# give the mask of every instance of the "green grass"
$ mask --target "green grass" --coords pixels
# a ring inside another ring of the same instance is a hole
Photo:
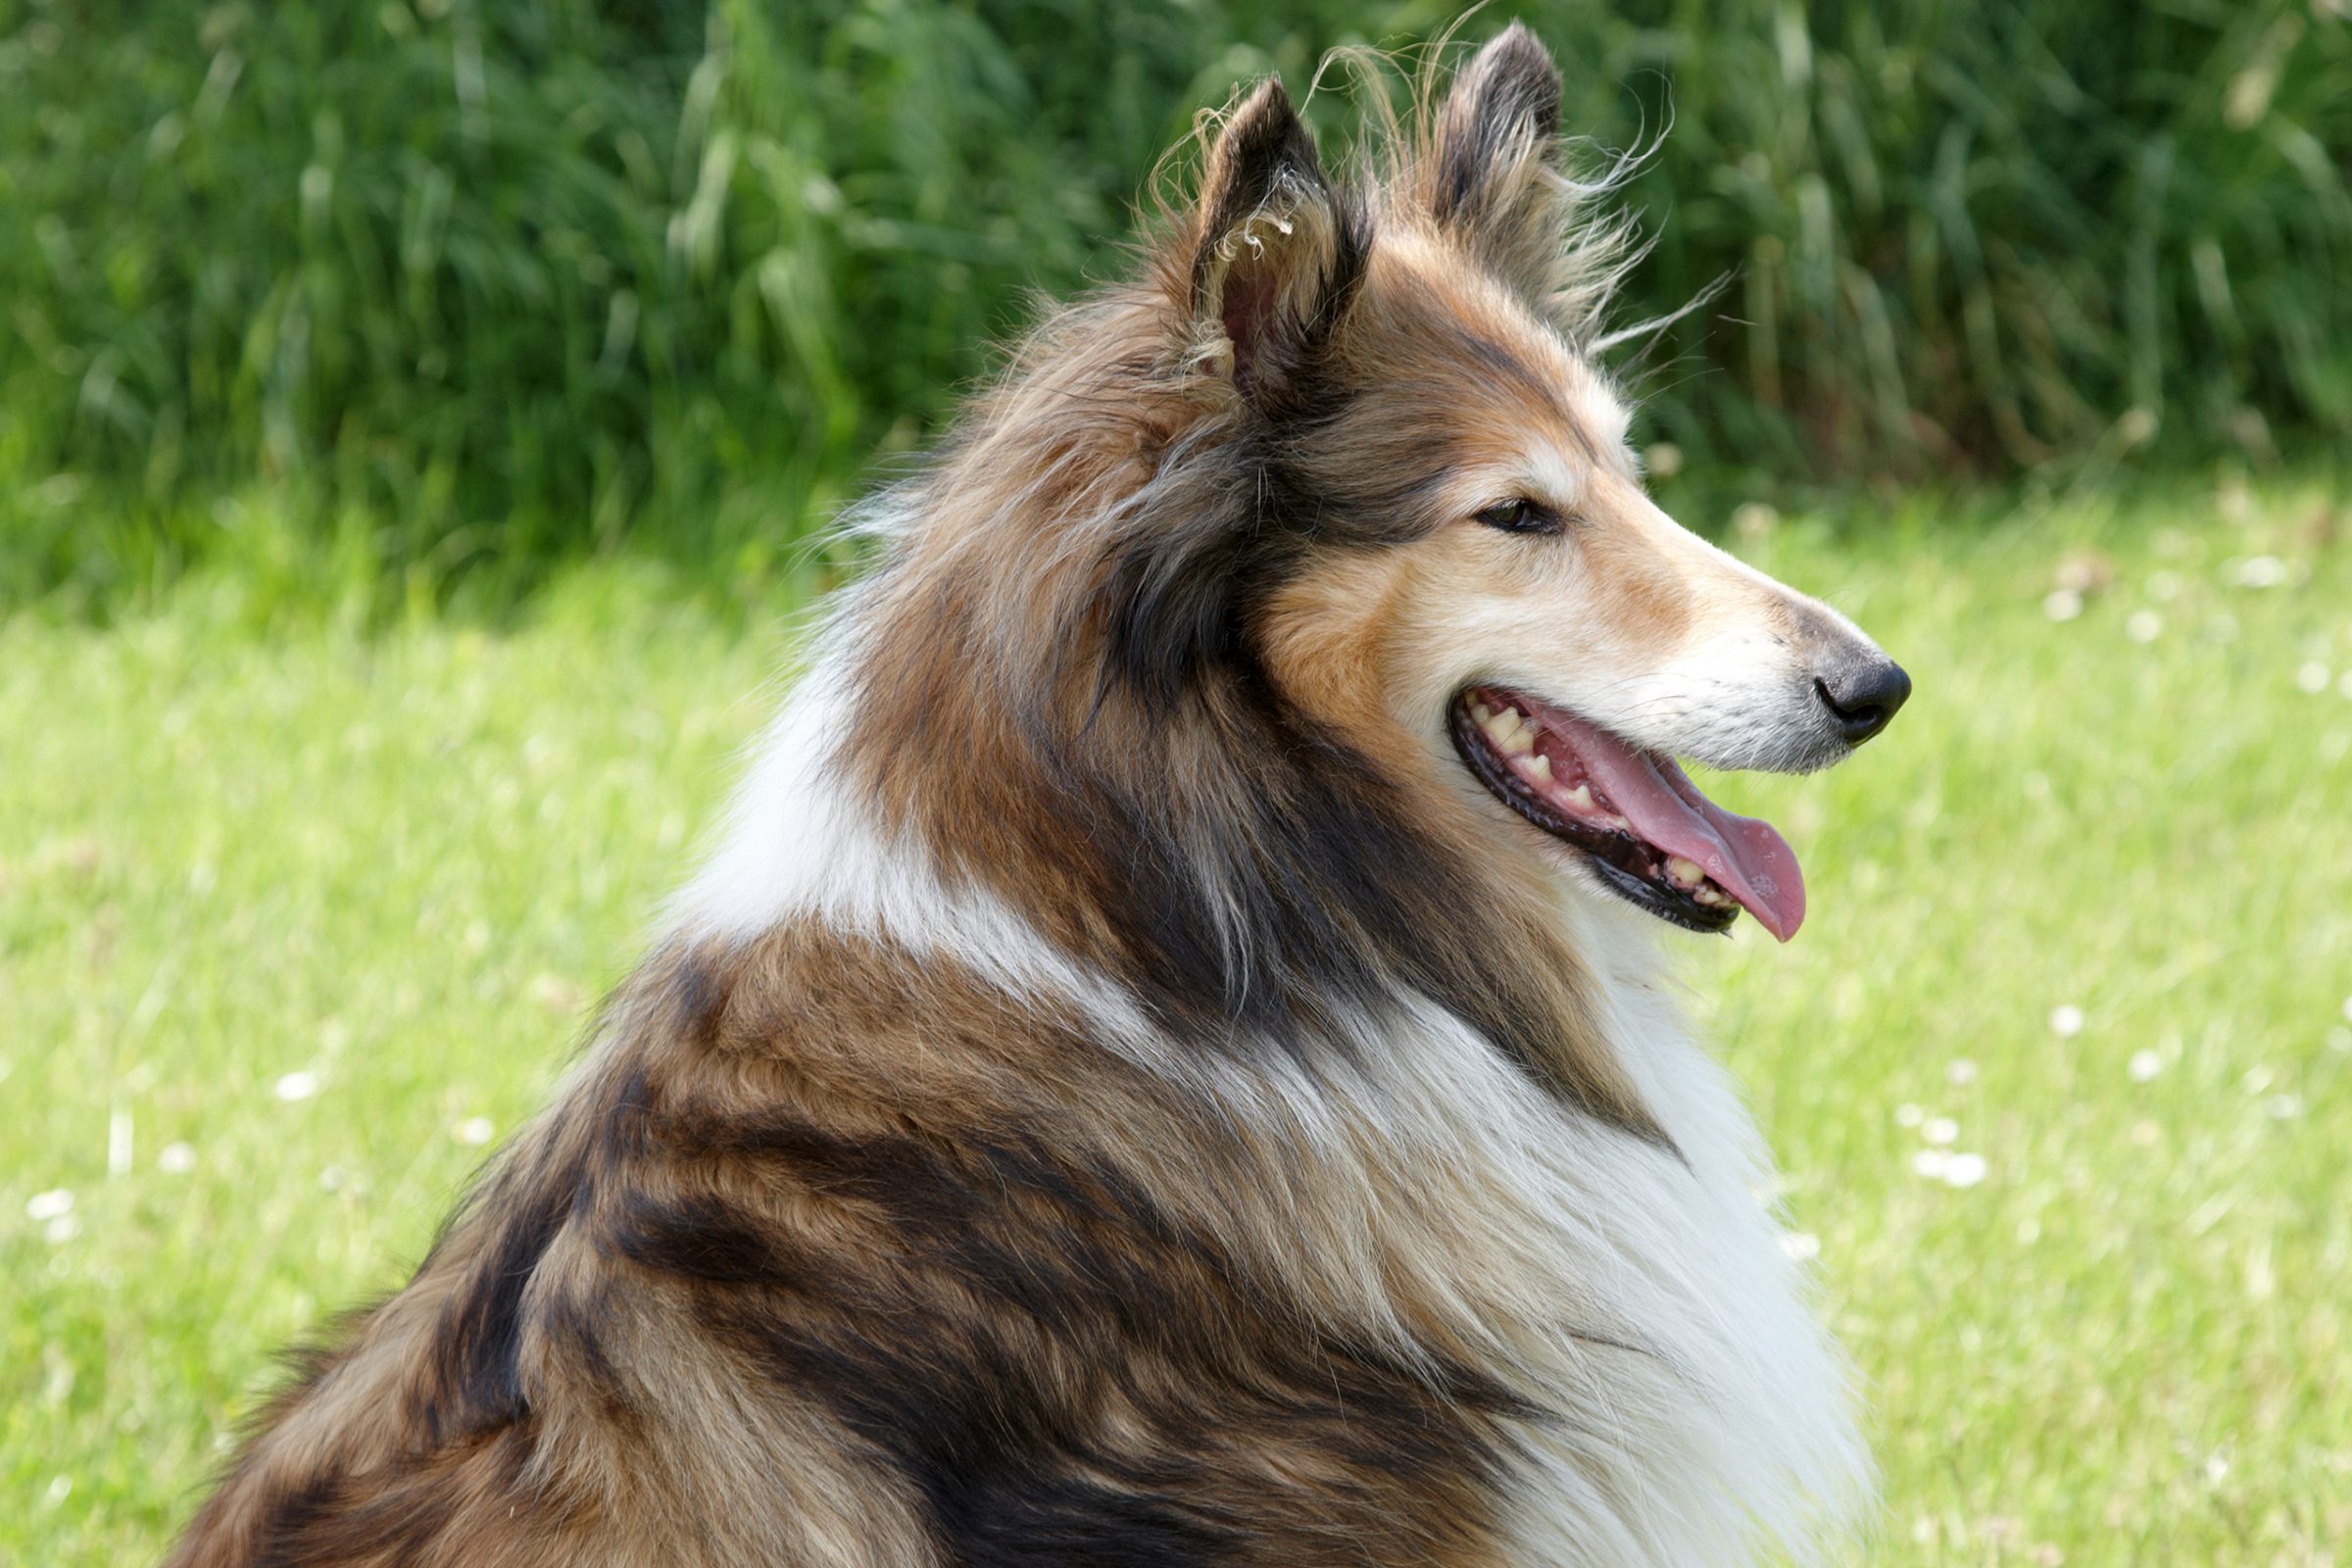
[[[1719,783],[1730,803],[1777,816],[1810,866],[1814,920],[1797,942],[1694,945],[1694,989],[1787,1164],[1793,1224],[1817,1238],[1836,1323],[1866,1372],[1887,1496],[1881,1563],[2323,1564],[2352,1536],[2352,549],[2342,489],[2318,483],[2251,497],[2205,483],[2141,506],[2077,500],[1951,520],[1921,502],[1892,506],[1867,530],[1748,516],[1740,549],[1857,613],[1913,668],[1920,693],[1889,737],[1827,778]],[[403,1276],[482,1151],[463,1135],[511,1129],[546,1095],[593,996],[621,974],[713,810],[786,645],[624,565],[578,571],[495,634],[423,614],[368,636],[257,602],[243,582],[197,576],[106,631],[24,612],[0,630],[0,1560],[74,1566],[151,1559],[269,1381],[271,1350]],[[1983,1156],[1983,1180],[1959,1187],[1913,1169],[1929,1148]],[[2063,567],[2104,585],[2063,621],[2044,607]]]

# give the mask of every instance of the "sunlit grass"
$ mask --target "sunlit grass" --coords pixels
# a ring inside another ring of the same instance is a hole
[[[2321,1564],[2352,1533],[2352,563],[2344,502],[2320,488],[2246,497],[2206,487],[2113,514],[2103,502],[2035,509],[1991,526],[1936,530],[1914,504],[1863,538],[1751,514],[1740,549],[1855,612],[1914,670],[1920,692],[1888,737],[1826,779],[1715,781],[1726,802],[1779,819],[1809,865],[1813,916],[1796,943],[1691,944],[1692,987],[1788,1165],[1792,1225],[1816,1239],[1837,1323],[1867,1376],[1888,1500],[1876,1562]],[[502,635],[422,619],[368,639],[297,617],[264,637],[234,586],[197,580],[106,633],[20,618],[0,629],[0,1560],[97,1565],[152,1559],[268,1380],[271,1350],[402,1276],[468,1171],[548,1091],[592,997],[621,973],[713,809],[783,646],[613,569],[574,578]]]

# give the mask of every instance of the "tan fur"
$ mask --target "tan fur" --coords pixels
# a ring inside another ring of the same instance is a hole
[[[612,1034],[564,1103],[612,1106],[599,1127],[563,1111],[524,1137],[483,1203],[460,1222],[407,1291],[379,1310],[273,1423],[193,1529],[175,1563],[911,1563],[936,1560],[906,1498],[865,1457],[866,1445],[814,1396],[785,1392],[713,1312],[728,1286],[747,1288],[815,1344],[916,1326],[951,1372],[958,1345],[996,1342],[1018,1377],[1001,1395],[1079,1444],[1103,1476],[1158,1458],[1173,1423],[1207,1445],[1187,1468],[1200,1517],[1295,1563],[1491,1562],[1480,1502],[1449,1464],[1335,1466],[1325,1445],[1346,1440],[1351,1399],[1369,1416],[1392,1398],[1422,1408],[1434,1434],[1455,1423],[1436,1389],[1331,1337],[1330,1310],[1281,1255],[1296,1227],[1280,1214],[1252,1214],[1252,1174],[1223,1139],[1200,1140],[1198,1110],[1104,1052],[1075,1015],[1055,1023],[950,965],[816,930],[793,928],[739,953],[673,955],[653,964],[615,1001]],[[445,1314],[494,1248],[487,1233],[524,1197],[509,1184],[560,1180],[568,1217],[537,1261],[530,1292],[593,1306],[592,1340],[570,1343],[562,1313],[525,1332],[516,1352],[529,1417],[476,1428],[449,1398]],[[1152,1307],[1124,1325],[1067,1284],[1056,1289],[1078,1318],[1058,1329],[1020,1300],[1030,1282],[973,1271],[932,1251],[956,1240],[1016,1269],[1086,1274],[1091,1249],[1149,1274]],[[760,1257],[695,1253],[647,1267],[665,1240],[645,1215],[687,1203],[726,1217],[723,1237],[758,1236]]]

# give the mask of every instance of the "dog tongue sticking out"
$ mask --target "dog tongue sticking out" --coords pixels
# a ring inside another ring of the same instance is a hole
[[[1498,765],[1508,777],[1508,787],[1488,780],[1508,805],[1515,790],[1543,802],[1537,824],[1585,847],[1618,873],[1649,883],[1705,910],[1727,911],[1736,902],[1778,939],[1787,942],[1802,923],[1806,903],[1800,870],[1788,845],[1770,824],[1725,811],[1706,799],[1670,756],[1643,751],[1577,716],[1522,695],[1490,687],[1466,693],[1464,716],[1480,735],[1493,768]],[[1697,929],[1721,929],[1701,917]]]
[[[1547,709],[1543,715],[1544,729],[1581,761],[1595,793],[1606,798],[1629,822],[1634,833],[1661,852],[1690,860],[1750,912],[1776,938],[1786,943],[1797,930],[1806,912],[1804,890],[1796,858],[1783,837],[1769,823],[1728,812],[1707,800],[1672,759],[1637,752],[1618,739],[1567,713]]]

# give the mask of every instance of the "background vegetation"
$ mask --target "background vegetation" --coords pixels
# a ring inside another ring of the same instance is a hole
[[[1274,68],[1302,87],[1328,45],[1419,41],[1453,18],[1450,1],[715,0],[706,7],[590,0],[346,0],[311,5],[0,1],[0,595],[108,607],[213,554],[283,573],[288,537],[305,547],[301,569],[503,599],[563,556],[638,541],[755,582],[882,450],[915,444],[1022,314],[1024,288],[1065,289],[1117,267],[1130,204],[1158,153],[1240,78]],[[2352,434],[2352,33],[2343,0],[1532,0],[1520,7],[1568,68],[1572,124],[1622,147],[1673,126],[1632,193],[1660,238],[1628,312],[1668,310],[1729,274],[1721,304],[1672,335],[1644,377],[1651,439],[1671,440],[1709,503],[1749,476],[1922,479],[2145,455],[2273,454]],[[252,536],[255,488],[293,531]],[[1318,118],[1344,132],[1348,106],[1327,99]]]

